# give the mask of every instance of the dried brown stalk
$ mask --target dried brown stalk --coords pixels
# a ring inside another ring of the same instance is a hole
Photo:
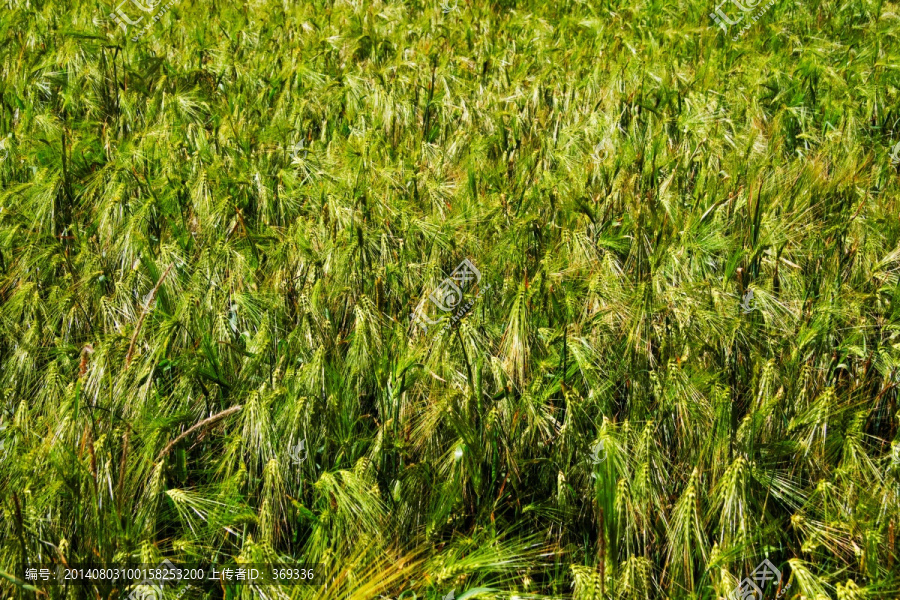
[[[125,361],[127,369],[130,365],[135,344],[145,318],[149,311],[158,290],[166,277],[175,264],[173,262],[165,271],[151,291],[150,294],[131,339]]]
[[[211,425],[220,420],[242,409],[242,405],[237,405],[201,421],[182,433],[166,446],[156,459],[157,463],[175,446],[182,440],[187,437],[192,433],[204,427]]]

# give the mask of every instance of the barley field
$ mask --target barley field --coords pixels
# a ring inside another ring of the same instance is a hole
[[[550,600],[897,600],[900,590],[900,5],[885,1],[637,0],[246,0],[4,1],[0,19],[0,598],[57,599]],[[315,585],[181,584],[155,587],[121,579],[54,585],[32,575],[38,567],[157,565],[166,559],[177,565],[277,565],[315,569]]]

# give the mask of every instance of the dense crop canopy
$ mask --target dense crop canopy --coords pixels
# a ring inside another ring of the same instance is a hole
[[[136,25],[110,19],[117,6],[77,1],[6,0],[0,23],[0,597],[81,597],[23,579],[24,568],[45,563],[275,562],[322,564],[328,586],[232,589],[228,598],[447,598],[699,599],[729,596],[766,558],[781,572],[764,589],[766,599],[888,599],[900,597],[900,90],[897,5],[873,0],[760,3],[736,25],[713,22],[714,0],[405,1],[162,1]],[[102,584],[78,590],[91,598],[125,598],[131,590]],[[223,589],[194,587],[183,598],[223,598]],[[135,23],[137,0],[117,5]]]

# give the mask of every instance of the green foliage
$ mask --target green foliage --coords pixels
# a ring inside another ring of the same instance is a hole
[[[736,42],[709,21],[714,2],[457,2],[315,0],[297,3],[181,1],[133,43],[107,17],[112,4],[8,0],[0,17],[0,439],[0,597],[65,597],[64,588],[35,589],[21,580],[23,567],[44,563],[302,561],[322,563],[328,586],[229,590],[226,597],[355,598],[539,598],[716,598],[726,595],[766,556],[783,571],[784,598],[889,599],[900,595],[900,464],[890,453],[900,442],[900,167],[889,153],[900,138],[897,6],[872,0],[814,3],[779,1]],[[465,300],[487,290],[456,325],[427,298],[466,256],[483,274]],[[100,585],[82,591],[91,598],[123,598],[129,591]],[[416,309],[439,323],[424,331],[409,323]],[[221,598],[224,591],[195,589],[188,596]]]

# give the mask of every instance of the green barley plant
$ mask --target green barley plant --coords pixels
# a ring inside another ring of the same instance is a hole
[[[897,4],[875,0],[772,3],[757,20],[722,28],[710,18],[715,2],[468,0],[342,0],[143,3],[126,3],[6,0],[0,20],[0,598],[122,598],[133,591],[119,581],[57,587],[24,576],[33,566],[143,563],[317,565],[319,586],[194,585],[164,590],[165,597],[300,599],[715,599],[729,597],[765,558],[782,573],[754,598],[889,600],[900,592],[900,300],[900,42]],[[432,300],[466,257],[482,275],[447,303],[471,308],[456,320]],[[435,324],[422,329],[409,318],[419,310]],[[138,26],[109,18],[119,8]]]

